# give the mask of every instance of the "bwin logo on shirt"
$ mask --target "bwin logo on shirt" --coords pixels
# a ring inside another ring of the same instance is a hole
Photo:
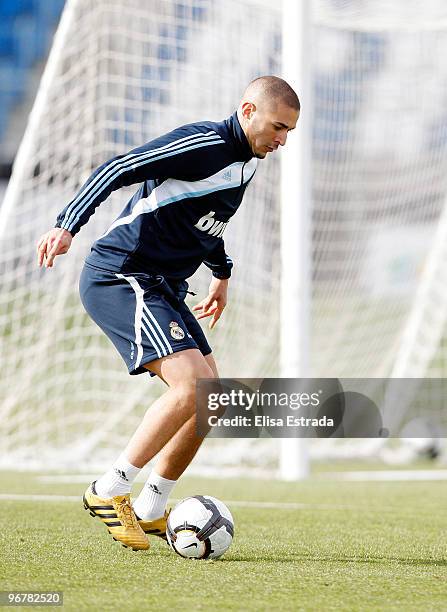
[[[210,211],[208,214],[200,218],[198,222],[195,225],[195,227],[202,231],[214,236],[218,237],[222,236],[228,223],[214,219],[215,211]]]

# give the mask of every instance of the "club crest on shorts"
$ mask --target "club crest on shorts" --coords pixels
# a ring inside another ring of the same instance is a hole
[[[173,338],[177,340],[181,340],[185,337],[185,333],[178,324],[177,322],[173,321],[171,321],[169,325],[170,327],[170,333]]]

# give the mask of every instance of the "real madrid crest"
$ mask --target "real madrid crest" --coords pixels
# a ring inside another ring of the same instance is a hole
[[[170,327],[170,333],[173,338],[177,340],[181,340],[185,337],[185,333],[178,324],[177,322],[173,321],[171,321],[169,325]]]

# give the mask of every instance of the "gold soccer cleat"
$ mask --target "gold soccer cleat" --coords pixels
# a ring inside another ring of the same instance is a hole
[[[164,516],[154,520],[146,520],[137,518],[139,524],[144,533],[148,535],[154,535],[159,537],[165,540],[167,540],[166,532],[167,520],[170,512],[165,512]]]
[[[132,548],[134,550],[147,550],[149,547],[149,540],[140,526],[130,503],[130,494],[121,495],[106,499],[102,499],[97,495],[95,487],[95,482],[93,482],[86,491],[83,497],[84,508],[90,512],[91,516],[99,518],[107,527],[114,540],[121,542],[123,546]]]

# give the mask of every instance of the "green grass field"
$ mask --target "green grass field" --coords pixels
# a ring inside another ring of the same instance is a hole
[[[171,551],[165,543],[154,537],[150,552],[131,552],[114,542],[99,521],[83,510],[81,503],[71,499],[28,501],[6,498],[14,494],[81,496],[87,483],[46,483],[38,474],[0,473],[1,491],[1,590],[63,590],[64,608],[70,610],[284,610],[447,610],[447,526],[446,522],[447,490],[445,482],[339,482],[324,474],[305,482],[292,484],[264,481],[183,478],[174,490],[176,498],[199,493],[210,494],[227,501],[235,520],[235,538],[232,546],[222,559],[215,561],[183,560]],[[273,502],[277,507],[263,506],[261,502]]]

